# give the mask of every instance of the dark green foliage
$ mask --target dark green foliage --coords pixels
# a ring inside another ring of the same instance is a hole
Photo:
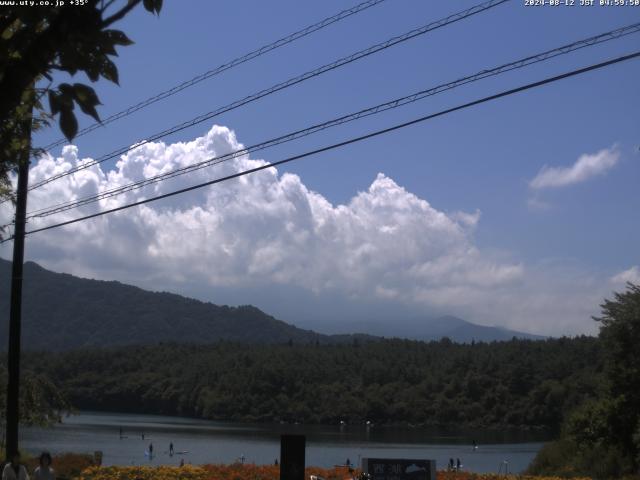
[[[564,438],[559,440],[553,441],[548,443],[543,446],[527,469],[526,473],[530,475],[547,476],[555,476],[568,477],[579,476],[574,467],[568,463],[567,459],[574,459],[577,455],[577,448],[574,442],[568,439]]]
[[[60,127],[66,137],[70,139],[74,138],[77,133],[78,126],[77,121],[73,113],[74,103],[78,104],[84,113],[93,117],[96,121],[100,121],[98,114],[95,107],[101,103],[93,89],[85,85],[77,83],[71,85],[64,83],[59,86],[57,91],[50,89],[48,93],[51,112],[52,116],[60,113]]]
[[[21,6],[0,8],[0,107],[0,196],[7,196],[11,193],[7,173],[15,167],[20,152],[28,147],[24,125],[32,122],[32,111],[36,110],[37,114],[33,120],[35,129],[49,124],[47,120],[59,114],[59,127],[68,140],[72,140],[78,132],[78,123],[74,111],[75,103],[86,114],[99,121],[96,106],[100,104],[97,95],[91,87],[77,83],[72,85],[64,83],[52,88],[52,72],[61,71],[73,75],[82,71],[93,83],[102,78],[118,84],[118,69],[110,57],[117,56],[116,46],[126,46],[132,43],[125,33],[108,28],[123,18],[141,2],[149,12],[159,14],[162,7],[162,0],[132,0],[116,2],[105,2],[97,0],[88,0],[84,5],[76,7]],[[48,96],[50,113],[45,111],[40,102],[40,97]],[[44,78],[49,81],[48,85],[43,83]]]
[[[596,479],[611,478],[621,478],[625,472],[628,472],[629,466],[622,453],[615,445],[600,444],[588,449],[583,449],[572,439],[564,437],[558,440],[545,444],[536,456],[526,471],[527,475],[556,476],[569,478],[589,476]]]
[[[20,422],[25,425],[32,425],[45,426],[57,422],[61,415],[71,410],[71,406],[66,395],[45,375],[28,370],[22,372],[20,396]],[[7,371],[5,365],[0,365],[0,426],[6,418],[6,399]]]
[[[603,366],[602,386],[597,392],[597,396],[583,403],[566,418],[560,440],[545,447],[538,455],[528,471],[532,474],[588,475],[597,478],[617,478],[638,472],[640,459],[640,287],[629,283],[625,293],[616,293],[613,300],[606,300],[602,306],[602,317],[594,319],[601,323],[599,340],[601,345]]]
[[[605,356],[605,367],[608,390],[610,418],[611,438],[634,463],[633,468],[638,469],[640,465],[635,459],[640,452],[639,446],[634,439],[634,435],[640,427],[640,286],[629,284],[625,292],[615,294],[614,300],[606,300],[602,306],[602,317],[595,319],[601,323],[600,336]]]
[[[539,341],[519,340],[461,345],[445,341],[428,343],[396,340],[337,345],[290,344],[286,340],[280,345],[246,345],[224,343],[208,346],[170,344],[144,347],[34,354],[26,356],[26,364],[47,374],[67,391],[76,407],[86,409],[174,414],[238,421],[283,421],[313,423],[363,422],[504,428],[510,427],[556,430],[563,416],[585,400],[596,395],[598,373],[601,367],[598,343],[593,337]],[[525,381],[515,381],[524,369],[527,373]]]

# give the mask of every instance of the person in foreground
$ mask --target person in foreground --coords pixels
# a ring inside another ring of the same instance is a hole
[[[52,458],[49,452],[43,452],[39,458],[39,466],[35,469],[34,474],[34,480],[55,480],[55,475],[53,470],[51,466],[52,462]]]
[[[14,452],[9,456],[10,460],[4,467],[2,474],[2,480],[29,480],[29,476],[27,472],[26,467],[20,463],[20,455],[18,452]]]

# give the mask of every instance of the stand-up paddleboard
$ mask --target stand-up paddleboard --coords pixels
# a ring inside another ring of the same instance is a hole
[[[182,455],[187,454],[190,452],[188,451],[175,451],[174,454],[177,455]]]

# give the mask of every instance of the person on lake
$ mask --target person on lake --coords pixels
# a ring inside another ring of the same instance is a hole
[[[456,461],[456,471],[460,471],[461,467],[461,462],[459,458],[457,458]]]
[[[150,442],[148,450],[149,452],[149,456],[152,456],[153,454],[153,444],[151,443]]]
[[[172,456],[173,456],[174,452],[174,447],[172,442],[170,442],[169,449],[169,455]]]
[[[349,458],[347,458],[345,464],[345,465],[349,466],[351,463]]]
[[[453,458],[450,458],[449,460],[448,469],[449,471],[453,471],[454,469],[454,462]]]
[[[24,465],[20,464],[20,453],[16,451],[12,453],[9,457],[12,460],[6,464],[3,470],[2,475],[2,480],[29,480],[29,476],[26,469]]]
[[[34,480],[55,480],[55,476],[54,471],[51,466],[52,462],[52,458],[49,452],[42,452],[39,458],[39,466],[35,469],[34,474]]]

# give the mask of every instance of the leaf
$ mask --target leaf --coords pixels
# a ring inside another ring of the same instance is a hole
[[[104,55],[100,68],[100,72],[103,77],[108,80],[114,83],[119,85],[118,71],[116,65]]]
[[[134,42],[125,35],[123,31],[117,30],[105,30],[102,35],[114,45],[128,46],[133,44]]]
[[[94,82],[98,81],[100,74],[100,67],[97,62],[98,61],[93,61],[84,68],[84,71],[92,82]]]
[[[59,98],[59,94],[52,90],[51,89],[48,93],[50,109],[52,115],[56,115],[61,109],[61,103]]]
[[[57,103],[58,101],[58,110],[61,112],[65,110],[72,111],[74,108],[74,103],[75,93],[73,88],[70,84],[63,83],[58,86]]]
[[[150,12],[153,13],[159,14],[162,7],[163,1],[161,0],[143,0],[143,4],[145,9]]]
[[[75,83],[73,87],[74,92],[76,101],[80,104],[91,105],[93,106],[98,105],[102,105],[98,97],[93,88],[83,84]]]
[[[77,83],[73,85],[76,101],[84,113],[93,117],[96,121],[100,122],[99,116],[94,106],[101,104],[97,95],[92,88],[83,84]]]
[[[61,93],[63,97],[72,98],[74,97],[74,89],[71,85],[66,83],[63,83],[58,86],[58,88]]]
[[[102,121],[101,120],[97,111],[94,106],[84,105],[80,104],[80,107],[83,112],[84,113],[91,116],[95,120],[100,123]]]
[[[118,55],[113,43],[108,39],[102,39],[100,42],[100,47],[102,52],[107,55],[118,56]]]
[[[62,69],[69,72],[72,76],[76,74],[78,70],[78,54],[76,49],[71,46],[65,46],[60,50],[59,55],[59,62]]]
[[[76,117],[71,109],[63,109],[60,113],[59,123],[61,131],[70,142],[74,138],[77,133],[78,129],[78,125]]]

